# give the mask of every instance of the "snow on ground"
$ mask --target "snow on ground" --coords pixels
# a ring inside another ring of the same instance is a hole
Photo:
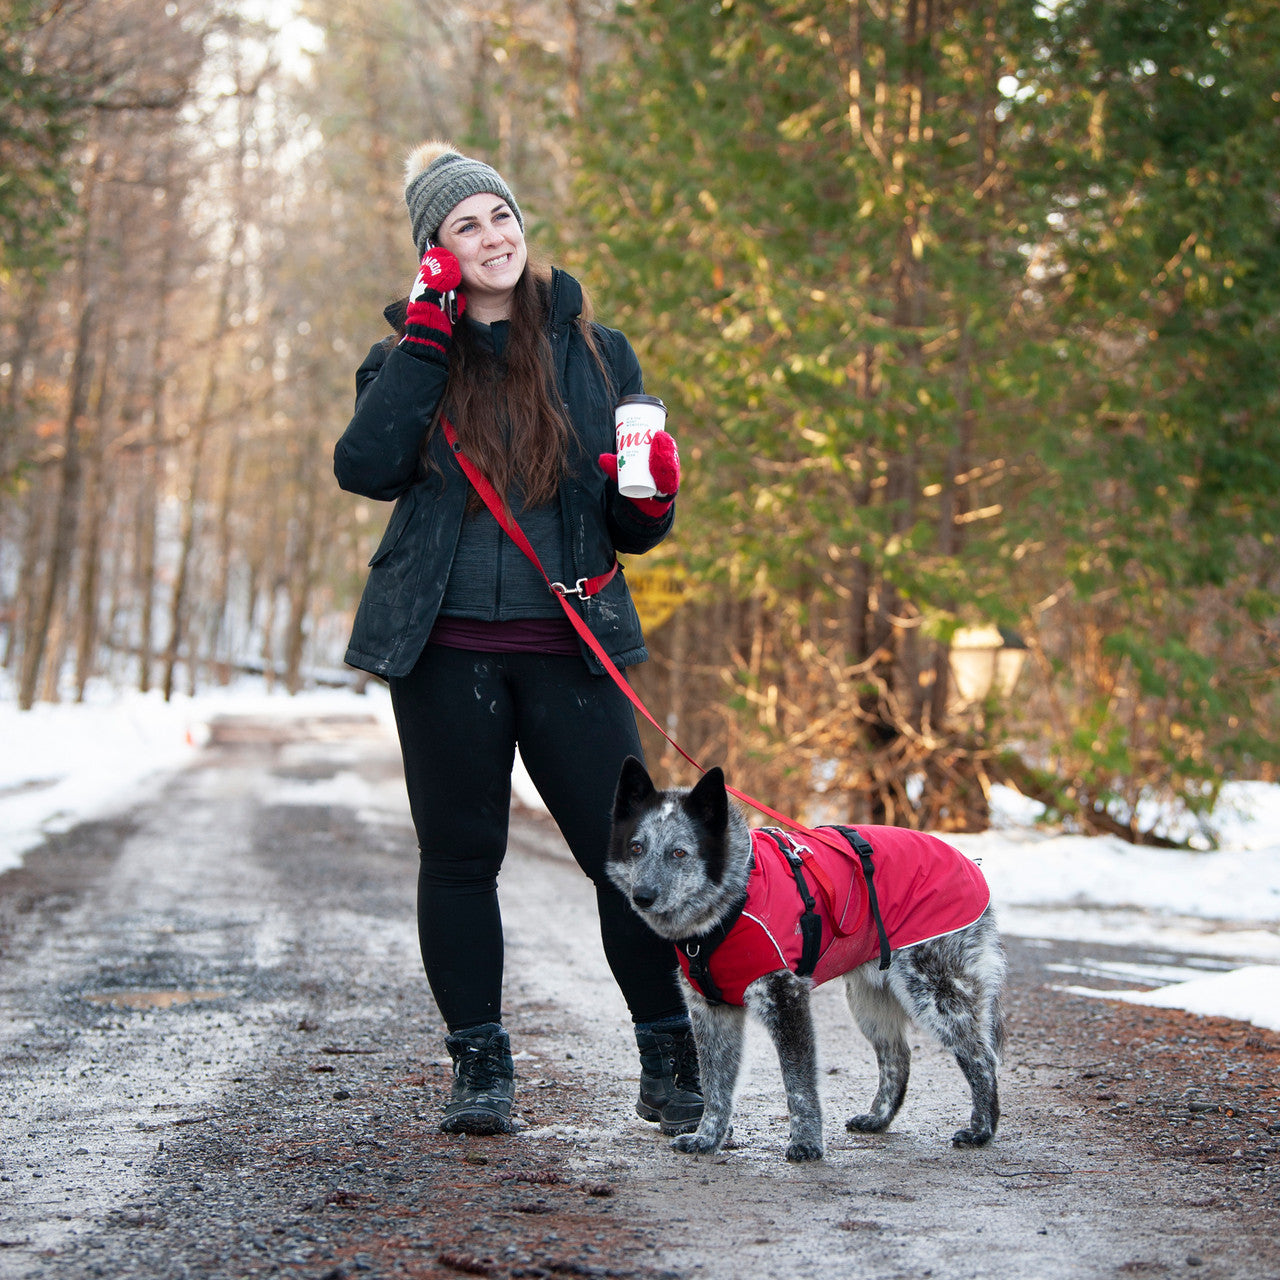
[[[1110,837],[1088,838],[1036,828],[1034,807],[1014,793],[998,789],[992,830],[947,838],[983,866],[1004,931],[1018,936],[1148,948],[1157,953],[1149,965],[1086,965],[1074,974],[1136,983],[1134,990],[1105,990],[1107,997],[1230,1017],[1280,1030],[1280,786],[1246,783],[1227,787],[1216,820],[1222,847],[1210,853],[1137,848]],[[16,865],[48,835],[125,809],[191,761],[207,738],[209,721],[223,713],[295,718],[320,714],[371,714],[394,733],[389,699],[380,685],[363,694],[340,690],[285,696],[250,681],[193,698],[101,692],[82,704],[42,704],[20,713],[9,689],[0,688],[0,874]],[[314,802],[318,786],[328,799],[376,810],[398,806],[407,820],[404,797],[366,796],[354,774],[320,783],[282,785],[281,802]],[[521,802],[537,807],[537,796],[519,767],[514,786]],[[1098,988],[1069,987],[1099,995]]]

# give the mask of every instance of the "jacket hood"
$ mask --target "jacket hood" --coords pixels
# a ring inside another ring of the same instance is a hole
[[[582,287],[576,279],[559,268],[553,267],[551,279],[551,322],[554,329],[573,321],[581,314],[583,306],[583,294]]]

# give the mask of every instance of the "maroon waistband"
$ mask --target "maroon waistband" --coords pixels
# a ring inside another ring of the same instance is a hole
[[[554,654],[577,655],[581,652],[580,643],[572,626],[565,618],[533,619],[519,619],[507,621],[492,621],[442,616],[437,619],[428,641],[447,647],[485,652],[530,652]]]

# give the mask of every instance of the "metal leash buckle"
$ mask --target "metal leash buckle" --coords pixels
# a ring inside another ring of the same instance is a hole
[[[591,579],[584,577],[577,580],[576,585],[571,588],[561,582],[551,582],[550,587],[553,592],[563,597],[572,595],[576,595],[582,598],[588,598],[585,588]]]

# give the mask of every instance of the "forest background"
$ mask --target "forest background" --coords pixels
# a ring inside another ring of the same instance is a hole
[[[981,828],[991,784],[1010,782],[1074,826],[1156,843],[1182,839],[1228,779],[1274,778],[1280,745],[1280,501],[1280,8],[1270,0],[826,0],[494,0],[443,4],[442,0],[0,0],[0,660],[19,705],[83,696],[96,680],[170,695],[256,671],[290,689],[338,679],[349,620],[389,509],[338,491],[330,457],[352,407],[353,373],[416,269],[400,188],[402,156],[424,137],[443,136],[496,164],[518,192],[533,246],[584,280],[600,319],[627,332],[678,439],[685,473],[675,534],[657,553],[626,565],[654,654],[636,680],[656,716],[694,756],[792,812],[940,828]],[[689,769],[652,733],[649,752],[662,773],[687,782]]]

